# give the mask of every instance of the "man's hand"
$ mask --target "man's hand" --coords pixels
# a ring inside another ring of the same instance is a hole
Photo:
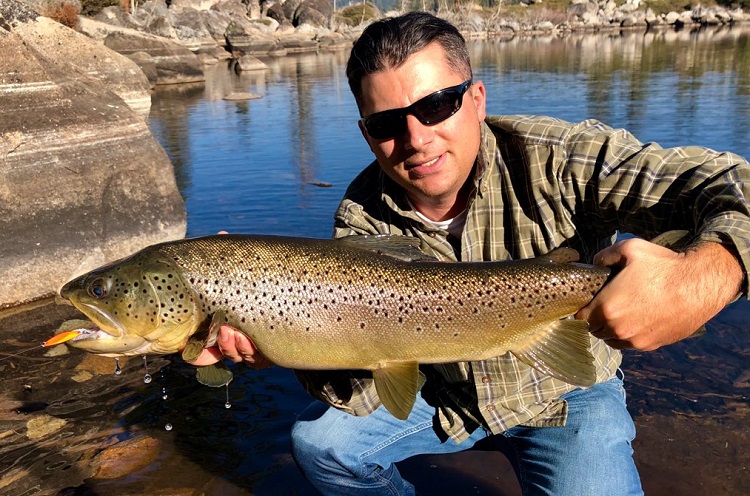
[[[614,267],[619,271],[590,303],[577,313],[575,317],[589,321],[592,333],[614,348],[632,348],[648,351],[679,341],[691,335],[738,296],[744,275],[740,263],[728,249],[718,243],[704,242],[679,253],[641,239],[628,239],[617,243],[599,252],[594,258],[594,264]]]
[[[210,365],[217,362],[223,358],[227,358],[235,363],[246,362],[254,369],[260,369],[269,367],[274,364],[260,353],[249,338],[243,333],[229,326],[222,326],[219,333],[217,344],[204,350],[196,360],[190,363],[194,365],[201,366]]]

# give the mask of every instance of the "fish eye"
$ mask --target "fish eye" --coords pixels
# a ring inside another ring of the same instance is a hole
[[[91,297],[99,299],[107,296],[107,291],[105,279],[99,278],[91,282],[86,290]]]

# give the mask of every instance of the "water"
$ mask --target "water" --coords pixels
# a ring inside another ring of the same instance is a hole
[[[289,431],[296,415],[311,401],[289,370],[275,368],[258,371],[232,364],[235,379],[227,389],[201,387],[194,379],[194,369],[176,357],[148,359],[149,384],[144,384],[144,362],[137,357],[122,361],[120,375],[113,375],[113,360],[75,352],[65,357],[45,358],[29,353],[0,362],[4,390],[0,394],[0,494],[176,494],[241,495],[312,494],[289,456]],[[356,125],[358,115],[343,73],[347,52],[323,52],[267,60],[269,71],[237,76],[218,66],[209,72],[206,85],[159,88],[154,95],[150,126],[174,162],[179,186],[187,202],[189,236],[221,231],[329,237],[333,212],[350,180],[373,158]],[[662,145],[697,144],[750,156],[750,65],[749,28],[700,32],[635,33],[470,43],[475,76],[486,83],[489,113],[538,113],[575,121],[593,117]],[[651,353],[626,353],[626,372],[630,407],[639,430],[635,454],[648,494],[744,494],[750,482],[750,437],[746,428],[750,415],[750,345],[747,302],[741,300],[708,324],[708,335]],[[473,452],[449,457],[421,457],[400,464],[402,469],[424,494],[516,494],[507,461],[491,454]],[[47,338],[50,331],[29,314],[0,319],[13,351],[39,342],[29,337],[33,330]],[[42,412],[69,422],[56,433],[32,442],[25,437],[27,419]],[[144,440],[131,451],[145,466],[132,465],[129,457],[118,452],[114,468],[131,467],[125,474],[104,478],[98,467],[113,449]],[[238,103],[220,99],[232,90],[263,94],[261,99]],[[57,320],[71,317],[62,306]]]
[[[308,54],[268,60],[268,72],[233,76],[222,67],[210,72],[204,89],[160,88],[155,95],[150,126],[175,163],[180,188],[188,203],[188,235],[212,234],[220,230],[319,237],[330,236],[332,214],[350,180],[373,158],[357,127],[358,114],[343,71],[348,53],[344,52]],[[565,39],[540,38],[502,42],[472,42],[471,49],[475,78],[484,81],[488,92],[488,113],[527,113],[549,115],[573,121],[594,117],[616,127],[625,127],[644,141],[656,141],[665,146],[696,144],[750,156],[750,127],[744,125],[750,116],[750,63],[747,31],[735,29],[697,33],[664,31],[656,33],[628,33],[622,36],[571,36]],[[238,103],[220,100],[229,91],[248,91],[264,95],[261,99]],[[330,189],[309,184],[317,180],[334,184]]]

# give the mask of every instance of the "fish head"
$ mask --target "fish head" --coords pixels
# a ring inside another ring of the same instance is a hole
[[[197,297],[189,284],[184,281],[182,271],[174,262],[154,251],[145,250],[130,257],[92,271],[66,283],[60,291],[61,296],[69,301],[96,325],[99,329],[88,330],[68,343],[72,346],[93,353],[108,356],[173,353],[182,349],[191,335],[198,329],[203,319]]]

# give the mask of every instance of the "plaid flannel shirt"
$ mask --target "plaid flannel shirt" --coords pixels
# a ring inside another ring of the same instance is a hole
[[[384,174],[374,161],[351,183],[335,215],[334,236],[392,233],[420,238],[422,251],[441,260],[479,261],[521,259],[538,256],[564,245],[577,249],[583,261],[590,261],[594,254],[612,242],[618,230],[649,239],[666,230],[685,229],[697,234],[697,240],[719,241],[734,250],[746,274],[750,258],[750,168],[744,158],[699,147],[663,149],[654,143],[643,144],[625,130],[616,130],[594,120],[573,124],[545,116],[488,116],[482,126],[482,143],[474,170],[473,189],[461,240],[452,239],[448,232],[425,225],[410,207],[403,190]],[[568,405],[559,397],[575,387],[546,375],[508,354],[488,360],[420,367],[427,379],[421,393],[436,409],[438,434],[459,442],[480,426],[496,434],[517,425],[564,426]],[[367,415],[380,405],[369,371],[297,371],[298,378],[311,395],[354,415]],[[592,336],[591,343],[599,382],[612,378],[621,362],[621,353]]]

